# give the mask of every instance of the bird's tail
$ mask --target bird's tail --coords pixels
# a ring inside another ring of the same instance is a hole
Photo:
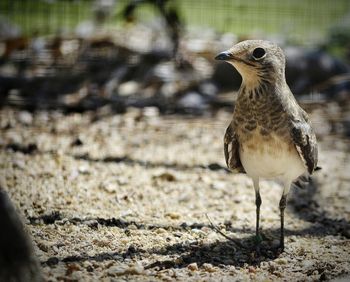
[[[301,189],[305,189],[307,187],[311,180],[311,176],[308,174],[304,174],[300,176],[294,181],[292,185],[296,187]]]

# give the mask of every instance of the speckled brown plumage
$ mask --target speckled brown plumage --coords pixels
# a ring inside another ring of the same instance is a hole
[[[284,184],[283,194],[280,202],[281,218],[281,249],[284,249],[284,211],[287,197],[291,183],[305,172],[312,174],[317,164],[317,145],[316,138],[306,112],[298,105],[285,80],[285,59],[282,49],[275,44],[267,41],[257,40],[248,40],[235,45],[229,50],[219,54],[215,59],[228,61],[239,71],[242,77],[242,83],[236,102],[232,120],[226,131],[224,139],[224,152],[227,165],[232,171],[245,172],[253,179],[256,194],[257,216],[256,232],[259,237],[259,220],[261,199],[259,189],[259,178],[280,178]]]

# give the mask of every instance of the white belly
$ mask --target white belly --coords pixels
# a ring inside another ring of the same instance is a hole
[[[305,172],[306,168],[295,148],[289,144],[281,141],[277,136],[267,141],[262,138],[254,138],[241,145],[240,152],[240,158],[243,166],[249,176],[253,178],[278,178],[290,181],[294,180]]]

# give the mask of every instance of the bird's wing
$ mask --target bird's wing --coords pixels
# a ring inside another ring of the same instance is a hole
[[[224,151],[226,163],[228,168],[233,171],[245,173],[245,171],[242,165],[239,154],[239,145],[236,133],[235,134],[234,130],[231,123],[227,129],[224,138]]]
[[[292,122],[291,131],[290,129],[291,136],[295,146],[309,173],[312,174],[317,167],[318,155],[317,142],[315,134],[308,120],[307,114],[304,112],[302,115],[304,120],[300,121],[300,120]]]

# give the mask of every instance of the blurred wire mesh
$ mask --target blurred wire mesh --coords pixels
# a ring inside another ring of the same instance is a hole
[[[138,0],[133,2],[146,2],[137,12],[140,19],[144,21],[149,20],[157,16],[155,6],[162,2],[168,2],[167,5],[176,5],[180,11],[180,15],[188,26],[196,26],[212,28],[220,32],[231,32],[238,35],[246,35],[256,33],[282,35],[302,43],[310,43],[323,39],[330,27],[342,21],[344,17],[349,16],[350,10],[350,2],[346,0],[318,0],[295,1],[291,0],[282,1],[274,0],[261,1],[253,0],[234,0],[230,1],[222,0],[213,1],[209,0],[192,1],[184,0],[173,1],[149,0],[143,1]],[[88,0],[39,0],[35,1],[25,0],[0,0],[0,13],[3,21],[7,20],[18,26],[23,34],[30,35],[34,33],[45,34],[53,34],[59,31],[73,31],[79,23],[91,19],[96,11],[108,14],[106,21],[108,28],[121,23],[120,18],[123,8],[131,1],[123,0],[102,0],[98,1]]]
[[[47,107],[75,110],[93,109],[109,104],[114,106],[117,111],[124,111],[127,106],[145,107],[154,106],[165,112],[174,111],[204,112],[213,107],[232,106],[233,94],[225,96],[225,90],[238,89],[241,77],[227,65],[214,63],[213,58],[216,53],[229,47],[237,41],[250,38],[264,38],[276,41],[285,49],[287,57],[287,80],[296,95],[313,93],[312,97],[338,96],[342,99],[349,96],[350,90],[349,66],[350,58],[350,0],[320,0],[252,1],[202,0],[198,1],[170,0],[0,0],[0,105],[6,104],[38,108]]]

